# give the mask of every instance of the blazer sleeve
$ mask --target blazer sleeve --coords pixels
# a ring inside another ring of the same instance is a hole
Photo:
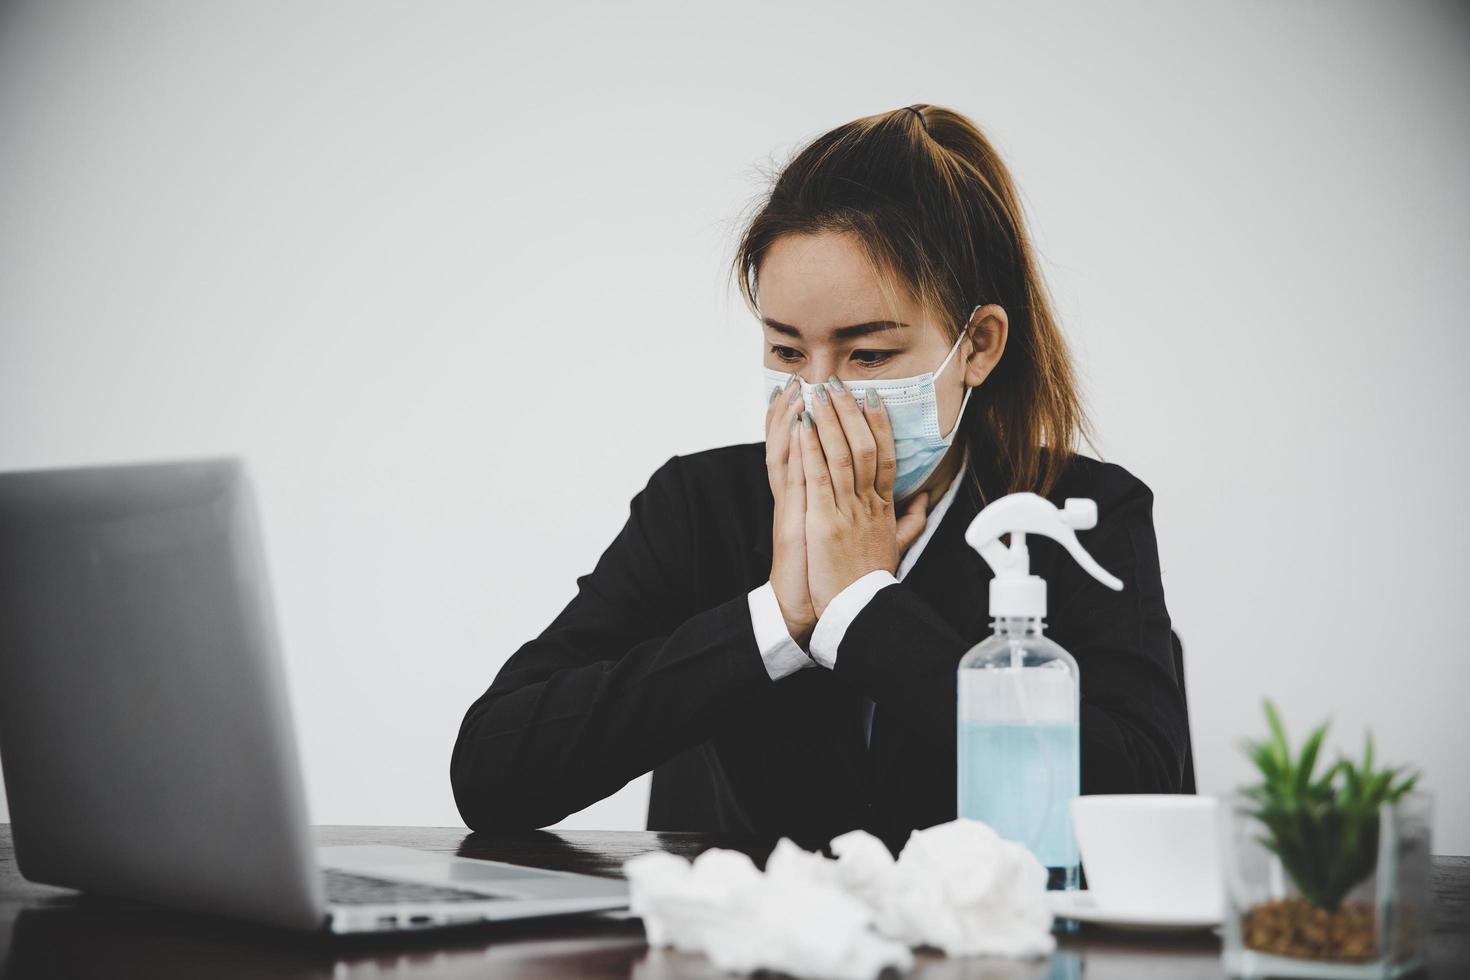
[[[1151,488],[1116,464],[1102,464],[1107,471],[1098,494],[1099,524],[1079,539],[1100,564],[1124,582],[1124,590],[1115,592],[1090,577],[1051,539],[1027,538],[1034,566],[1042,549],[1055,550],[1049,565],[1047,634],[1075,658],[1081,671],[1080,720],[1081,788],[1083,793],[1180,792],[1188,737],[1182,693],[1174,675],[1170,620],[1165,605],[1152,513]],[[904,581],[877,590],[847,628],[833,669],[933,749],[954,752],[958,661],[975,643],[964,638]]]
[[[724,724],[751,709],[774,685],[757,646],[746,592],[693,614],[692,520],[678,455],[661,465],[632,500],[626,524],[587,574],[577,577],[577,593],[541,634],[516,650],[464,716],[451,757],[450,774],[456,804],[467,826],[478,831],[533,829],[549,825],[605,797],[682,750],[706,740]]]

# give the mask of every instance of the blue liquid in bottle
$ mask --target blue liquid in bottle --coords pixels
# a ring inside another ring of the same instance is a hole
[[[1077,865],[1078,855],[1069,817],[1068,802],[1078,794],[1078,733],[1076,724],[967,724],[961,724],[960,737],[965,757],[971,762],[962,781],[959,814],[986,822],[1002,836],[1023,843],[1053,872]]]
[[[1081,791],[1078,721],[1079,693],[1075,661],[1060,647],[1042,635],[1040,617],[1008,617],[995,620],[996,633],[967,653],[959,666],[957,815],[983,821],[1003,837],[1024,844],[1048,870],[1048,888],[1071,890],[1078,887],[1078,853],[1070,817],[1070,803]]]

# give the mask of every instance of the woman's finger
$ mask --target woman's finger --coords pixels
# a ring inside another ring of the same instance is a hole
[[[892,503],[896,472],[896,453],[891,425],[884,403],[875,390],[869,389],[866,393],[864,401],[864,414],[876,443],[876,468],[874,486],[881,497]]]
[[[804,536],[805,520],[805,488],[804,467],[801,455],[798,429],[800,424],[798,417],[793,416],[792,421],[787,427],[788,435],[788,454],[786,496],[788,512],[792,512],[793,526],[801,528]]]
[[[837,511],[845,514],[851,510],[856,492],[852,454],[841,423],[831,402],[832,398],[827,384],[817,385],[812,415],[821,453],[825,460],[832,487],[833,504]]]
[[[871,493],[875,488],[876,462],[877,455],[876,442],[865,416],[862,405],[834,374],[829,380],[829,389],[831,393],[831,404],[840,423],[849,449],[853,474],[854,491],[858,494]]]
[[[833,480],[811,412],[803,412],[799,426],[799,444],[803,467],[807,514],[831,515],[836,513]]]
[[[785,468],[786,480],[784,491],[784,504],[780,514],[786,539],[790,541],[802,541],[803,555],[805,547],[806,496],[803,461],[801,455],[799,436],[800,421],[795,415],[788,427],[788,460]]]
[[[793,372],[781,385],[777,386],[769,393],[766,418],[768,428],[782,417],[791,404],[790,396],[794,388],[799,387],[796,383],[797,375]]]
[[[778,494],[786,484],[786,469],[789,458],[789,448],[792,438],[790,421],[795,415],[795,404],[800,401],[800,387],[793,374],[784,387],[778,390],[775,396],[769,400],[766,415],[766,464],[773,494]],[[794,401],[792,397],[793,389],[796,395]]]

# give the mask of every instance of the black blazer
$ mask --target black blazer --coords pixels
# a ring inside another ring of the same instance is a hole
[[[956,669],[960,656],[990,633],[987,600],[991,569],[962,536],[982,504],[968,476],[916,563],[903,580],[877,592],[846,631],[833,670],[812,666],[773,682],[758,652],[746,595],[770,577],[773,510],[761,441],[670,457],[632,499],[627,523],[588,573],[577,578],[578,592],[542,633],[515,651],[464,717],[450,761],[454,797],[467,826],[480,831],[541,828],[610,795],[633,778],[678,759],[705,769],[713,801],[704,827],[658,827],[660,815],[650,812],[649,828],[783,834],[811,850],[856,827],[876,834],[897,854],[910,832],[956,817]],[[1032,570],[1048,582],[1047,634],[1076,658],[1081,674],[1081,792],[1180,792],[1188,744],[1183,696],[1176,678],[1148,486],[1120,466],[1074,454],[1050,500],[1089,496],[1098,503],[1098,524],[1078,538],[1101,565],[1126,583],[1118,593],[1095,581],[1049,537],[1027,536]],[[871,747],[863,745],[862,696],[875,700]],[[987,501],[1003,492],[994,474],[980,473]]]

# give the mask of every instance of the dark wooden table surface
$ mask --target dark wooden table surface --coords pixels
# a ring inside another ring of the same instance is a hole
[[[16,870],[9,824],[0,824],[0,977],[108,977],[335,978],[399,976],[421,978],[538,976],[723,977],[704,957],[648,947],[640,920],[591,915],[470,926],[448,931],[364,937],[297,936],[228,921],[88,895],[25,881]],[[615,877],[625,859],[658,848],[691,858],[712,845],[742,850],[762,867],[776,840],[706,834],[629,831],[540,831],[486,836],[452,828],[384,828],[343,826],[316,828],[319,844],[385,843]],[[1049,960],[1023,961],[949,957],[918,949],[912,975],[931,980],[1066,980],[1115,978],[1173,980],[1223,977],[1219,939],[1213,934],[1142,936],[1085,926],[1078,933],[1059,937],[1059,949]],[[1470,977],[1470,857],[1439,858],[1435,860],[1436,920],[1428,976],[1448,978]]]

